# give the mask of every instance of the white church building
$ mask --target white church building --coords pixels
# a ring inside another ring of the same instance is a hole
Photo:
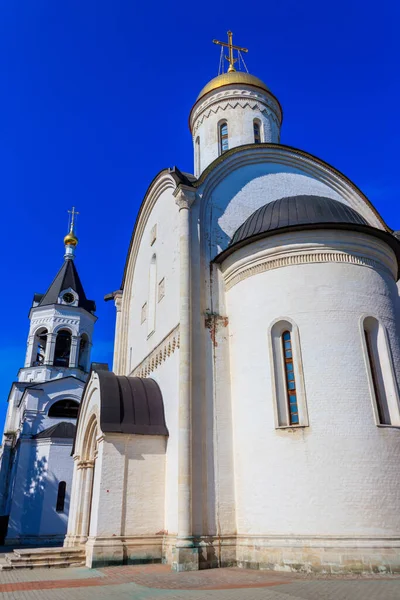
[[[167,168],[157,174],[148,188],[136,219],[120,289],[105,298],[116,301],[116,327],[113,372],[93,366],[82,397],[73,449],[74,465],[66,548],[84,549],[88,566],[163,561],[177,571],[234,565],[258,568],[351,571],[400,570],[400,398],[400,320],[399,279],[400,240],[357,186],[336,169],[319,158],[280,142],[282,109],[278,100],[261,79],[235,69],[230,37],[228,72],[218,75],[201,90],[188,117],[194,150],[194,175]],[[90,324],[95,317],[81,309]]]
[[[11,387],[0,455],[0,533],[3,541],[8,545],[62,543],[66,532],[72,480],[73,464],[71,453],[80,401],[90,367],[90,355],[95,317],[95,303],[87,299],[74,262],[74,252],[78,241],[74,232],[74,209],[70,231],[64,240],[65,246],[64,263],[45,294],[35,294],[29,315],[30,325],[25,363]]]
[[[112,294],[116,307],[116,334],[113,372],[93,369],[83,394],[73,453],[75,463],[66,547],[85,547],[87,565],[164,561],[178,570],[235,565],[280,569],[400,570],[400,403],[400,304],[398,287],[400,242],[365,195],[346,176],[319,158],[280,142],[282,110],[278,100],[260,78],[235,70],[231,45],[229,70],[210,81],[199,93],[189,117],[194,153],[194,176],[174,168],[162,170],[150,183],[135,223],[121,288]]]

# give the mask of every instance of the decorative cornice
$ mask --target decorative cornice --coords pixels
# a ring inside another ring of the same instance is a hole
[[[336,252],[329,251],[325,252],[310,252],[298,253],[278,258],[264,259],[249,267],[236,270],[225,277],[225,286],[227,291],[240,282],[254,275],[283,267],[305,264],[320,263],[345,263],[368,267],[383,271],[393,277],[393,273],[379,261],[370,258],[365,256],[349,254],[345,252]]]
[[[279,118],[279,122],[282,123],[283,117],[283,113],[282,108],[277,98],[269,91],[262,91],[259,89],[256,91],[243,88],[241,89],[236,89],[228,88],[212,94],[204,99],[199,99],[192,108],[189,117],[189,129],[192,130],[192,127],[196,120],[202,112],[211,106],[227,99],[237,100],[238,98],[243,99],[253,99],[263,103],[274,111]]]
[[[180,347],[180,340],[179,323],[158,345],[153,351],[146,356],[143,361],[136,366],[131,373],[130,376],[139,377],[146,377],[153,371],[172,354]]]
[[[230,99],[223,102],[221,101],[217,103],[216,102],[206,110],[202,111],[199,116],[194,122],[194,125],[191,131],[194,137],[198,129],[207,118],[212,114],[216,114],[220,111],[224,111],[228,108],[234,109],[238,107],[243,108],[249,108],[253,110],[258,110],[266,115],[273,120],[278,127],[281,125],[278,117],[274,110],[270,107],[264,105],[267,103],[262,103],[258,100],[240,99],[233,99],[235,100]]]

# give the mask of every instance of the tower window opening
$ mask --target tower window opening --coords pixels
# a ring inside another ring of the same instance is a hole
[[[78,415],[79,405],[77,401],[67,399],[65,400],[60,400],[54,403],[49,409],[48,416],[54,418],[71,418],[76,419]]]
[[[84,333],[81,337],[80,341],[79,350],[79,357],[78,364],[79,368],[86,372],[87,369],[88,358],[89,346],[89,342],[87,337]]]
[[[390,412],[385,391],[383,376],[379,359],[378,348],[378,327],[374,327],[370,329],[364,328],[364,332],[371,377],[379,423],[380,424],[390,425],[391,423]]]
[[[228,127],[227,122],[222,122],[219,127],[220,149],[220,155],[229,149],[228,132]]]
[[[34,344],[35,344],[33,356],[33,361],[32,366],[40,366],[44,364],[46,352],[47,342],[47,335],[48,333],[46,329],[36,332],[35,339]]]
[[[66,483],[65,481],[61,481],[58,486],[57,500],[56,505],[56,512],[64,512],[65,501],[66,489]]]
[[[254,142],[256,144],[260,144],[261,142],[261,129],[259,121],[255,120],[253,122]]]
[[[54,358],[54,366],[69,367],[70,352],[71,348],[71,333],[66,330],[61,330],[57,335]]]
[[[195,152],[196,172],[196,176],[198,177],[200,174],[200,140],[199,135],[196,139],[195,146]]]
[[[282,335],[283,352],[284,360],[287,396],[289,415],[289,425],[298,425],[299,423],[298,405],[297,398],[296,387],[294,371],[293,354],[291,335],[289,331],[285,331]]]

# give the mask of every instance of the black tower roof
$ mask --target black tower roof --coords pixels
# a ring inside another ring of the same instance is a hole
[[[56,304],[61,292],[66,289],[71,288],[77,293],[79,297],[78,306],[92,313],[96,310],[95,302],[87,299],[83,287],[73,260],[66,259],[46,293],[42,297],[39,293],[34,295],[34,301],[40,300],[38,305],[41,306]]]

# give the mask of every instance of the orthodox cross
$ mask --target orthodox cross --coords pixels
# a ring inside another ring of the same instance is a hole
[[[68,213],[71,215],[70,220],[70,231],[72,232],[74,231],[75,221],[75,216],[80,214],[78,213],[80,212],[75,211],[75,207],[72,207],[72,210],[68,210]]]
[[[219,41],[214,39],[213,43],[220,45],[229,49],[229,56],[224,57],[229,61],[229,65],[228,72],[232,72],[236,71],[234,64],[238,60],[233,58],[233,51],[234,49],[240,52],[248,52],[247,48],[236,46],[232,44],[232,31],[227,31],[228,39],[228,43]]]

